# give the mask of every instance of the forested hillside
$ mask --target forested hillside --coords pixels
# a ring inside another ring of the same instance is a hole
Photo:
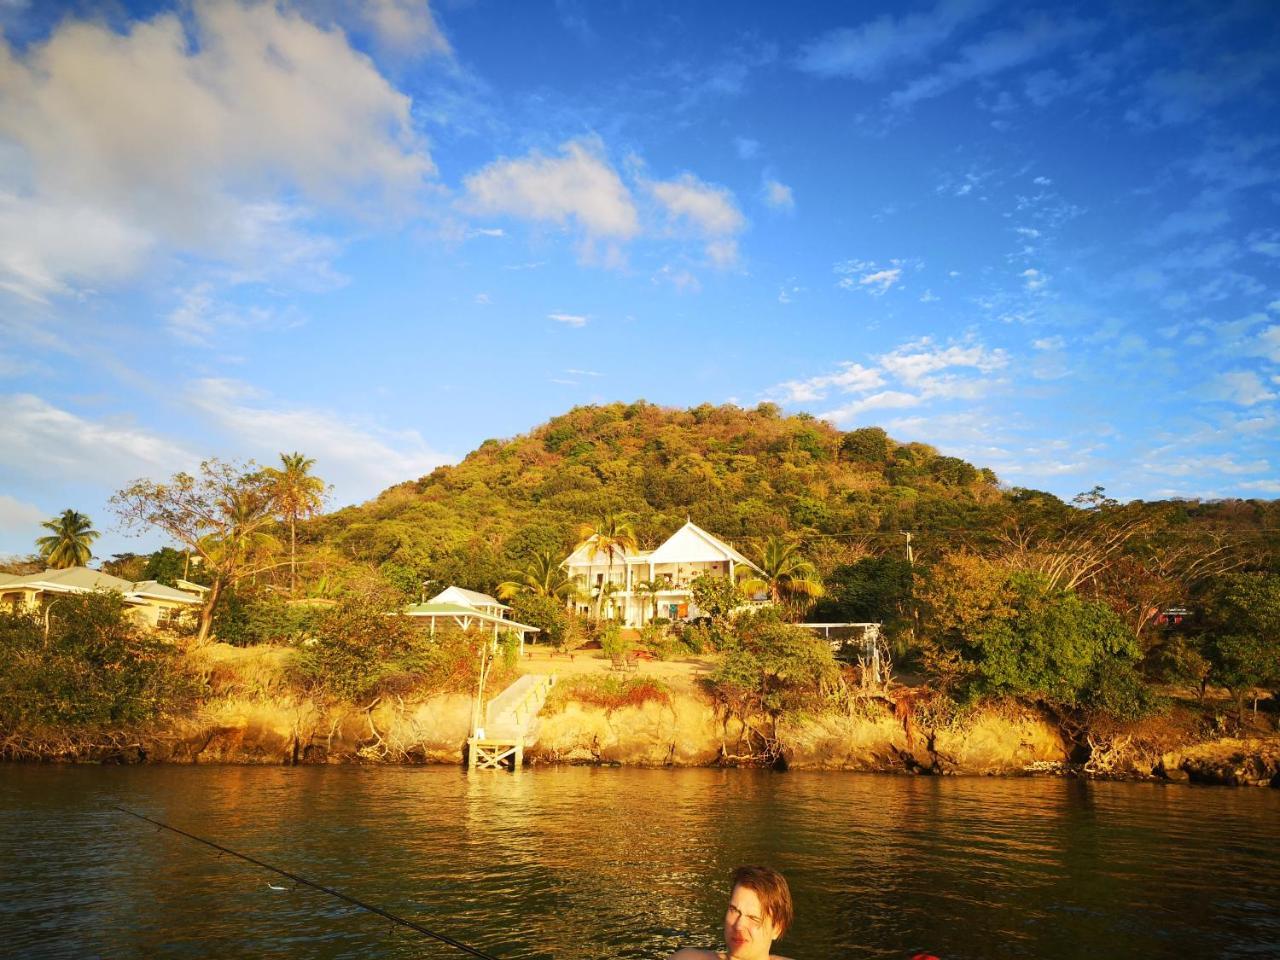
[[[513,440],[488,440],[458,464],[389,489],[372,502],[333,513],[308,525],[304,538],[315,547],[328,546],[344,560],[370,565],[407,591],[416,592],[424,580],[491,590],[520,560],[538,551],[569,552],[577,525],[605,514],[627,514],[642,546],[654,546],[689,519],[751,552],[754,541],[775,534],[794,537],[825,578],[840,566],[870,555],[905,559],[908,531],[917,562],[928,563],[947,552],[968,546],[989,551],[1013,539],[1052,535],[1087,513],[1116,512],[1100,490],[1086,496],[1074,507],[1042,491],[1002,488],[992,472],[918,443],[899,444],[874,426],[845,432],[808,415],[783,416],[772,403],[749,410],[727,405],[678,410],[642,402],[578,407]],[[1122,510],[1126,518],[1145,517],[1149,535],[1184,540],[1190,533],[1230,543],[1269,564],[1280,514],[1274,501],[1234,501],[1210,504],[1186,502],[1130,505]]]

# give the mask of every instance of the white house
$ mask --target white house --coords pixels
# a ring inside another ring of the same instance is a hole
[[[0,575],[0,606],[23,612],[40,613],[49,610],[61,595],[91,593],[95,591],[112,591],[122,595],[131,614],[151,628],[176,626],[184,617],[194,615],[204,600],[197,591],[205,588],[181,590],[161,584],[153,580],[134,582],[84,567],[77,566],[63,569],[48,569],[40,573],[25,575]]]
[[[449,586],[430,599],[429,603],[439,603],[458,604],[478,610],[500,618],[508,616],[510,608],[491,596],[483,593],[455,586]]]
[[[656,605],[657,616],[674,620],[700,616],[690,589],[692,581],[705,573],[739,580],[745,571],[760,572],[758,567],[730,545],[703,530],[690,521],[653,551],[633,550],[611,554],[595,547],[597,538],[593,536],[580,545],[562,564],[584,598],[605,590],[600,609],[628,626],[639,626],[652,619]],[[592,611],[594,601],[574,600],[580,613]],[[646,588],[646,584],[660,587],[655,593]]]

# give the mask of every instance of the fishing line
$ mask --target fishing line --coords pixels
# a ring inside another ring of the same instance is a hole
[[[482,960],[497,960],[491,956],[457,940],[343,893],[188,832],[116,805],[115,810],[192,840],[225,854],[230,855],[293,881],[297,885],[303,885],[329,895],[402,926],[432,938]]]

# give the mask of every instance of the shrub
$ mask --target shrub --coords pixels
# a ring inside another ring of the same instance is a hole
[[[61,596],[49,613],[47,633],[44,617],[20,613],[0,612],[0,735],[6,741],[2,751],[13,755],[71,751],[112,741],[129,732],[186,708],[195,698],[197,686],[177,648],[153,635],[129,616],[122,597],[114,592]]]
[[[668,706],[671,701],[670,690],[657,678],[637,676],[624,679],[605,675],[579,675],[566,679],[555,685],[549,698],[548,708],[551,713],[562,709],[570,702],[601,708],[609,711],[630,707],[641,707],[650,702]]]
[[[742,716],[763,711],[775,717],[784,712],[808,709],[820,705],[839,685],[839,672],[829,645],[822,639],[800,627],[784,622],[776,608],[766,608],[741,615],[734,621],[732,633],[726,638],[721,661],[711,679],[713,694],[725,705]]]

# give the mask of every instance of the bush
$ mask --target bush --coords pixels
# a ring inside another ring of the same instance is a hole
[[[325,612],[316,624],[316,639],[298,651],[288,673],[296,689],[323,702],[344,702],[366,707],[381,697],[446,692],[472,692],[477,688],[482,652],[493,640],[486,632],[465,632],[451,625],[438,627],[432,637],[422,625],[399,613],[387,593],[353,597]],[[500,660],[490,673],[490,693],[509,679],[512,671]]]
[[[650,702],[666,705],[671,703],[670,691],[661,681],[651,677],[630,677],[625,679],[600,675],[578,675],[557,683],[548,700],[548,712],[562,710],[570,702],[601,708],[609,711],[630,707],[641,707]]]
[[[261,644],[292,644],[311,637],[319,620],[324,616],[325,608],[302,604],[291,604],[278,594],[268,591],[242,594],[238,591],[227,591],[215,612],[213,634],[219,640],[234,646],[251,646]]]
[[[10,755],[78,752],[81,748],[105,743],[186,708],[195,698],[197,686],[177,648],[151,634],[130,616],[121,596],[114,592],[61,596],[49,612],[47,637],[44,617],[20,613],[0,612],[0,736],[6,741],[1,751]]]
[[[783,712],[808,709],[820,705],[839,685],[839,671],[829,645],[807,630],[783,621],[775,608],[764,609],[742,614],[734,622],[732,633],[726,638],[721,661],[711,679],[713,694],[725,705],[743,717],[758,711],[777,717]]]

